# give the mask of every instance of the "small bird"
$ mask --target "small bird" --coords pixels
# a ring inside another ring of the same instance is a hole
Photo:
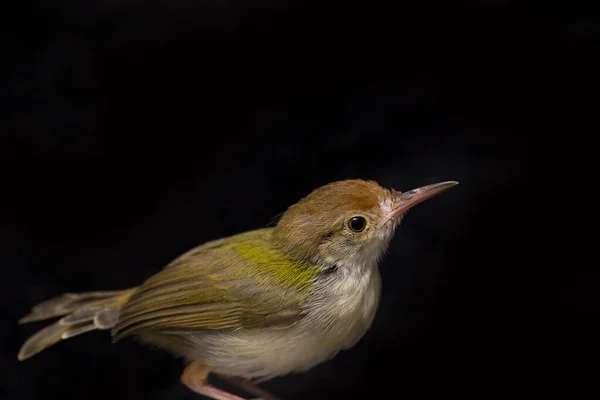
[[[18,359],[25,360],[62,340],[90,331],[111,329],[113,342],[131,336],[145,344],[157,347],[186,360],[187,365],[181,376],[181,382],[197,393],[215,400],[245,400],[210,384],[207,376],[212,373],[229,380],[248,392],[267,399],[277,399],[255,384],[280,376],[305,371],[332,358],[340,351],[354,346],[372,325],[379,304],[381,283],[378,267],[394,233],[409,208],[458,184],[454,181],[441,182],[405,192],[384,188],[372,181],[354,179],[333,182],[316,189],[286,210],[275,225],[207,242],[182,254],[137,287],[123,290],[65,294],[38,304],[19,324],[59,317],[63,318],[32,335],[19,350]]]

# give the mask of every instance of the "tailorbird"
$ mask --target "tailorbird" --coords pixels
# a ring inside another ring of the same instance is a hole
[[[89,331],[110,329],[114,342],[131,335],[146,344],[158,347],[188,361],[180,380],[192,390],[215,400],[244,400],[208,383],[208,374],[212,373],[230,380],[248,392],[269,399],[277,398],[258,387],[256,383],[287,374],[301,372],[332,358],[340,351],[354,346],[372,325],[379,303],[381,283],[378,265],[395,231],[409,208],[456,185],[455,181],[441,182],[405,192],[383,188],[375,182],[355,179],[330,183],[315,190],[287,209],[275,225],[208,242],[181,255],[137,287],[124,290],[66,294],[40,303],[18,322],[24,323],[58,317],[62,318],[34,334],[23,345],[18,355],[18,360],[25,360],[57,342]]]

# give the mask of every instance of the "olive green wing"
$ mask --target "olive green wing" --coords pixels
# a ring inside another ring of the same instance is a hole
[[[274,248],[269,228],[238,235],[230,239],[210,242],[179,257],[161,271],[148,279],[136,290],[120,310],[119,319],[112,332],[115,340],[144,331],[168,333],[177,333],[201,330],[216,330],[246,328],[281,327],[293,325],[304,316],[302,304],[309,294],[310,283],[320,273],[316,267],[299,263]]]

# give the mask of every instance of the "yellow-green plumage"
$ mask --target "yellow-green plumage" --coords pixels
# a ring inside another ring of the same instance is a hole
[[[233,249],[243,260],[247,262],[246,266],[248,270],[244,272],[249,275],[256,275],[258,279],[264,281],[260,283],[270,284],[274,283],[283,287],[301,290],[306,289],[310,283],[319,273],[319,268],[299,261],[287,255],[282,250],[275,247],[272,241],[268,242],[272,245],[264,247],[264,240],[249,239],[233,245]],[[264,233],[270,237],[270,230]]]
[[[113,330],[114,341],[142,330],[169,333],[202,329],[208,330],[293,324],[302,316],[302,303],[309,294],[310,284],[319,273],[319,269],[289,256],[277,247],[277,242],[273,236],[273,228],[265,228],[244,233],[206,244],[190,251],[175,260],[164,269],[144,282],[133,294],[121,310],[119,320]]]

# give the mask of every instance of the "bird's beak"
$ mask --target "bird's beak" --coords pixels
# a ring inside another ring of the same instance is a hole
[[[394,202],[390,216],[386,218],[386,222],[393,219],[396,219],[414,206],[437,195],[450,188],[457,185],[458,181],[447,181],[425,186],[405,192],[397,194],[395,197]]]

